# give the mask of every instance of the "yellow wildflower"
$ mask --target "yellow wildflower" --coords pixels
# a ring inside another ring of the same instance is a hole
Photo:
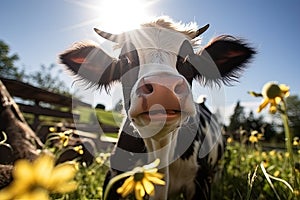
[[[261,154],[261,155],[263,158],[267,158],[268,157],[266,152],[263,151]]]
[[[300,190],[295,189],[293,193],[294,193],[295,196],[300,196]]]
[[[103,165],[108,159],[110,155],[110,153],[100,153],[99,156],[97,156],[95,160],[98,164]]]
[[[281,171],[277,170],[274,172],[274,176],[277,177],[279,176],[280,172]]]
[[[286,158],[290,157],[290,156],[289,152],[285,152],[285,156]]]
[[[69,135],[63,132],[59,133],[58,134],[60,143],[64,146],[62,147],[66,147],[68,145],[69,141]]]
[[[269,164],[267,160],[263,160],[263,165],[266,169],[269,165]]]
[[[117,193],[121,194],[123,198],[129,195],[130,193],[135,192],[135,196],[137,200],[142,200],[146,193],[151,196],[155,195],[154,194],[154,184],[163,185],[165,185],[165,181],[162,180],[164,174],[158,173],[158,169],[156,168],[159,164],[159,158],[152,163],[148,165],[146,165],[142,167],[137,167],[131,171],[134,173],[128,178],[126,179],[121,187],[117,189]]]
[[[294,137],[293,140],[293,145],[296,146],[300,145],[300,141],[299,137]]]
[[[82,155],[84,153],[82,145],[78,145],[80,146],[76,146],[72,149],[75,151],[79,154]]]
[[[57,131],[58,130],[54,127],[49,127],[49,131],[53,133]]]
[[[270,156],[275,156],[276,154],[276,150],[271,150],[269,153]]]
[[[257,143],[258,142],[258,138],[255,136],[251,135],[249,138],[249,141],[252,143]]]
[[[233,142],[233,138],[232,137],[228,137],[227,140],[227,142],[228,144]]]
[[[261,112],[261,110],[265,108],[269,103],[270,105],[269,112],[273,114],[277,111],[277,106],[283,99],[285,97],[289,96],[289,87],[283,84],[279,84],[279,85],[273,82],[269,82],[265,84],[262,90],[261,94],[253,92],[248,92],[253,96],[257,97],[261,96],[264,98],[262,102],[257,110],[257,112]]]
[[[31,199],[35,200],[42,199],[49,199],[49,193],[67,193],[72,191],[77,188],[77,183],[71,179],[75,178],[74,177],[76,172],[74,165],[70,163],[63,163],[55,166],[55,162],[54,157],[46,154],[43,154],[36,159],[33,163],[27,160],[20,160],[16,162],[15,167],[13,173],[14,180],[9,186],[0,191],[0,195],[2,200],[19,199]]]
[[[254,130],[256,131],[252,131],[250,137],[249,136],[249,141],[252,143],[257,143],[259,139],[261,139],[263,135],[263,134],[257,132],[259,131]]]

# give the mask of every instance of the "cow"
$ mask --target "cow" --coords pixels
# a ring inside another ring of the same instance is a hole
[[[115,43],[120,52],[118,58],[111,57],[103,49],[93,42],[78,42],[60,54],[60,60],[69,70],[92,86],[103,88],[108,91],[112,83],[120,81],[122,85],[124,105],[126,117],[119,133],[119,139],[112,153],[110,160],[110,168],[104,184],[104,191],[109,180],[118,174],[132,169],[136,166],[151,162],[156,158],[160,158],[159,171],[164,174],[165,186],[157,186],[153,198],[163,200],[182,194],[185,199],[210,199],[211,185],[224,149],[224,143],[217,120],[203,103],[198,104],[194,103],[191,89],[193,80],[200,82],[204,86],[219,86],[223,84],[231,85],[233,81],[237,81],[243,71],[256,53],[255,49],[241,39],[228,35],[221,35],[211,40],[208,44],[201,48],[199,44],[199,36],[208,29],[209,24],[198,29],[194,23],[186,24],[175,22],[168,17],[160,17],[148,23],[143,24],[137,29],[117,34],[113,34],[94,28],[95,32],[103,38]],[[109,195],[109,199],[122,199],[115,189],[123,183],[118,183]]]

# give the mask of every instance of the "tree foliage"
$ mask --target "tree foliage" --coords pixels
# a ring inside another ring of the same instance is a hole
[[[274,128],[274,124],[271,124],[265,121],[263,116],[255,116],[252,110],[247,114],[245,113],[243,105],[242,107],[239,101],[238,101],[234,109],[233,113],[230,117],[230,121],[229,125],[226,129],[232,134],[240,134],[241,129],[246,131],[249,133],[254,130],[265,133],[264,134],[265,141],[270,139],[277,134]]]
[[[234,109],[234,111],[230,118],[230,123],[228,127],[228,131],[233,131],[231,132],[238,130],[240,127],[241,126],[245,123],[246,117],[245,119],[245,115],[244,106],[243,108],[240,104],[240,101],[238,101]]]
[[[55,72],[56,65],[52,64],[47,67],[48,66],[42,65],[40,66],[40,70],[26,76],[26,80],[31,84],[37,87],[56,93],[62,94],[67,96],[71,96],[71,94],[68,88],[65,83],[65,82],[60,79],[60,75],[62,70],[59,70]]]
[[[19,60],[19,56],[16,54],[14,54],[10,55],[10,49],[8,45],[3,41],[0,40],[0,77],[4,77],[7,78],[20,80],[23,78],[24,72],[19,70],[18,67],[15,66],[15,62]]]
[[[19,60],[19,56],[16,54],[11,55],[9,46],[5,42],[0,40],[0,77],[11,79],[18,80],[29,83],[37,87],[56,93],[62,94],[67,96],[71,96],[71,93],[65,82],[60,79],[61,70],[58,70],[55,74],[55,69],[56,65],[52,64],[47,67],[44,65],[40,65],[40,70],[30,74],[28,74],[23,70],[19,69],[14,63]]]

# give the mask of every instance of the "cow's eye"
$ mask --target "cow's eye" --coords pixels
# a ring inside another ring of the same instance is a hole
[[[186,59],[181,58],[179,62],[177,62],[177,69],[180,74],[185,77],[190,84],[191,84],[193,79],[195,75],[194,76],[194,71],[192,66],[190,64]]]

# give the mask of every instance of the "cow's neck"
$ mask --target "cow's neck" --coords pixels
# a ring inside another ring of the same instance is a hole
[[[154,199],[157,200],[163,199],[167,199],[168,194],[169,176],[170,176],[169,171],[169,165],[173,162],[176,145],[177,139],[178,131],[176,128],[176,130],[167,134],[162,138],[156,139],[158,138],[150,138],[144,139],[148,152],[148,158],[149,162],[151,162],[159,157],[160,161],[160,169],[159,171],[164,174],[164,180],[166,181],[166,185],[164,186],[158,186],[156,189],[155,195]]]

